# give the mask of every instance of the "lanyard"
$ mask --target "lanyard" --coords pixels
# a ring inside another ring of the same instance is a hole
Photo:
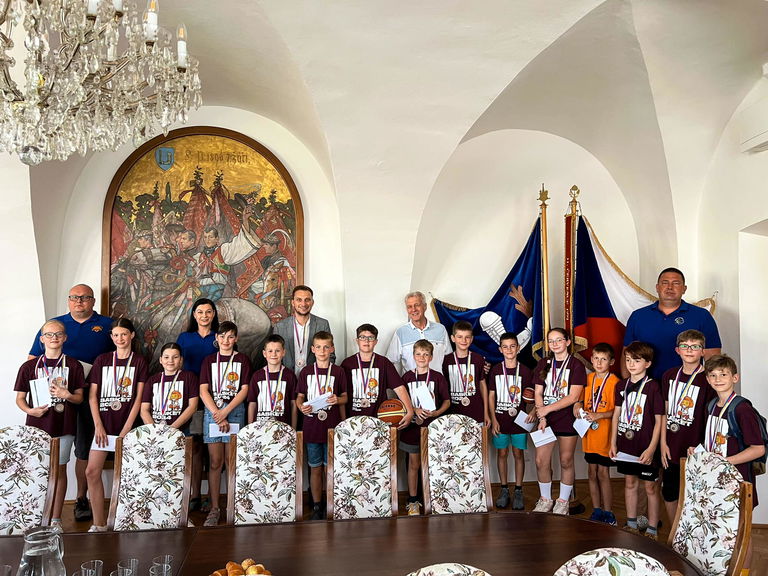
[[[356,356],[361,379],[363,379],[362,385],[364,395],[368,398],[371,398],[370,388],[371,389],[375,387],[371,382],[370,377],[374,366],[375,358],[375,353],[372,355],[369,366],[365,374],[365,377],[363,378],[363,370],[361,360],[359,353]]]
[[[43,353],[38,359],[35,369],[37,373],[41,365],[46,377],[50,382],[51,374],[61,367],[63,363],[65,358],[64,354],[61,355],[52,370],[49,370],[47,364],[47,359]]]
[[[597,377],[596,373],[592,383],[591,398],[591,404],[589,412],[596,412],[602,397],[604,387],[610,375],[608,372],[603,379],[595,395],[595,380]]]
[[[511,402],[512,406],[514,406],[516,402],[518,392],[520,392],[520,386],[518,386],[519,380],[519,371],[520,365],[518,361],[516,364],[513,385],[510,387],[508,377],[506,366],[504,361],[502,361],[502,367],[505,385],[510,394]],[[511,392],[514,390],[514,393]]]
[[[563,378],[565,370],[569,363],[571,356],[570,353],[564,360],[561,367],[559,371],[557,371],[557,362],[556,358],[552,357],[552,385],[553,387],[551,396],[564,397],[564,395],[561,396],[559,382]]]
[[[325,378],[324,383],[322,387],[320,385],[320,380],[318,372],[318,367],[316,362],[314,365],[314,373],[318,390],[318,397],[326,392],[332,392],[332,388],[329,384],[330,380],[331,370],[332,364],[329,363],[328,369]]]
[[[735,399],[736,395],[735,391],[730,394],[718,416],[714,416],[715,409],[717,408],[717,402],[713,407],[708,422],[706,439],[707,443],[705,449],[710,452],[715,452],[717,446],[716,442],[719,428],[719,424],[731,403]]]
[[[682,388],[680,386],[680,378],[682,374],[682,367],[678,370],[671,390],[673,401],[674,402],[670,403],[668,416],[674,416],[686,397],[689,390],[692,386],[697,375],[703,370],[703,366],[700,364]]]
[[[642,392],[646,383],[649,379],[647,375],[643,380],[635,396],[631,410],[629,410],[627,402],[629,397],[628,387],[631,382],[629,378],[627,380],[627,384],[625,390],[625,397],[622,406],[622,410],[623,418],[628,428],[629,427],[640,404]]]
[[[453,355],[454,359],[462,386],[464,394],[467,394],[468,385],[470,376],[471,358],[471,353],[468,353],[466,363],[466,369],[465,373],[463,373],[456,353],[454,351]]]
[[[223,387],[223,383],[224,375],[229,375],[235,355],[233,350],[225,367],[224,373],[221,372],[220,352],[217,352],[217,359],[216,361],[217,365],[218,383],[216,393],[217,396],[221,396],[221,394]]]
[[[277,398],[282,377],[284,367],[281,365],[275,385],[274,392],[273,390],[269,372],[268,367],[265,366],[264,370],[267,383],[267,389],[269,398],[270,412],[274,412],[277,402]]]
[[[129,369],[133,357],[133,353],[131,353],[125,367],[123,367],[122,373],[118,379],[117,352],[116,350],[113,354],[112,372],[113,378],[112,386],[113,392],[113,396],[121,397],[121,384]]]
[[[175,389],[178,378],[181,371],[177,371],[169,387],[168,393],[166,395],[165,388],[165,375],[164,371],[161,375],[160,385],[161,387],[161,414],[164,415],[166,411],[169,399]]]
[[[308,321],[302,328],[302,334],[300,338],[299,335],[297,323],[295,317],[294,317],[293,321],[296,340],[298,347],[298,356],[303,358],[305,345],[306,345],[306,332]]]

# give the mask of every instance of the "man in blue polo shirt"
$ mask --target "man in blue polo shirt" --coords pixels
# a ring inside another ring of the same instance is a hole
[[[114,349],[110,334],[112,319],[94,312],[95,297],[92,288],[81,283],[70,289],[68,297],[69,313],[55,318],[63,323],[68,336],[63,348],[64,354],[71,356],[89,366],[84,366],[87,375],[90,368],[97,356]],[[78,423],[75,441],[77,496],[74,512],[76,520],[87,520],[92,517],[87,497],[87,483],[85,475],[91,443],[93,442],[94,428],[89,402],[85,401],[78,406]],[[39,330],[29,353],[31,358],[37,357],[44,352]]]
[[[665,371],[681,363],[675,351],[677,335],[685,330],[694,329],[704,333],[707,347],[704,351],[704,359],[720,353],[721,341],[715,321],[709,312],[705,309],[681,300],[686,291],[685,278],[682,272],[676,268],[666,268],[659,275],[656,286],[659,301],[634,311],[629,317],[624,339],[624,347],[634,341],[642,341],[651,344],[654,349],[654,360],[649,372],[654,379],[659,380]],[[625,377],[627,376],[622,354],[621,369]]]
[[[452,350],[449,336],[443,324],[428,321],[425,315],[427,306],[426,298],[422,292],[415,291],[405,296],[405,303],[409,321],[398,329],[393,336],[387,351],[386,356],[398,369],[401,374],[416,368],[413,353],[413,346],[416,341],[423,339],[430,341],[434,347],[433,358],[430,364],[430,368],[442,373],[443,357]]]

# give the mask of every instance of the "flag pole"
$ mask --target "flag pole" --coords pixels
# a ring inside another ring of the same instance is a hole
[[[543,324],[542,329],[544,353],[548,353],[547,335],[550,327],[549,324],[548,271],[547,232],[547,221],[546,217],[547,207],[546,203],[549,199],[548,192],[542,184],[538,199],[540,203],[540,218],[541,232],[540,236],[541,242],[541,257],[542,295],[543,318],[542,319]]]
[[[576,349],[576,338],[573,332],[573,295],[575,278],[576,258],[576,241],[578,225],[578,197],[580,193],[579,187],[575,185],[570,188],[569,194],[571,198],[569,205],[569,211],[565,217],[565,227],[564,278],[565,328],[571,335],[571,353]]]

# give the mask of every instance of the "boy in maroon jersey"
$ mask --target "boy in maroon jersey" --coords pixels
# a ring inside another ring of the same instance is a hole
[[[485,359],[480,355],[469,350],[473,340],[472,325],[465,321],[458,321],[453,325],[451,339],[454,345],[455,351],[445,355],[443,362],[443,374],[450,387],[451,401],[451,412],[468,416],[480,423],[489,426],[490,418],[488,407],[488,392],[486,384],[484,371]]]

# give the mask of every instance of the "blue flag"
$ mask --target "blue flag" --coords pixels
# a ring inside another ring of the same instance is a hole
[[[472,324],[474,337],[471,349],[480,354],[490,363],[500,362],[503,358],[499,349],[499,338],[505,331],[517,334],[521,346],[520,359],[528,365],[539,358],[543,343],[542,330],[543,322],[541,236],[541,221],[539,217],[521,255],[497,291],[485,307],[469,309],[448,304],[437,299],[433,299],[433,304],[437,317],[450,333],[454,323],[463,320]]]

